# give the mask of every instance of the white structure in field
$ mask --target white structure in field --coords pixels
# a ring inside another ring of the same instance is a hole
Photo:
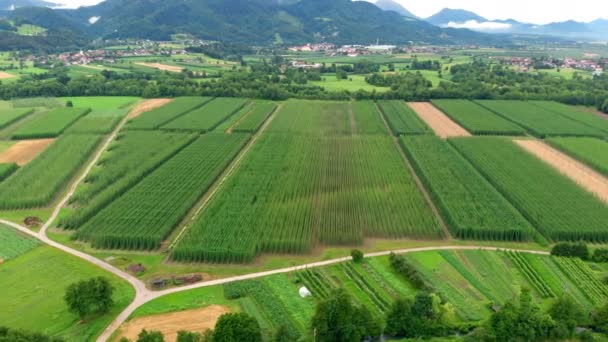
[[[305,298],[312,296],[312,293],[304,286],[299,289],[299,293],[300,297]]]

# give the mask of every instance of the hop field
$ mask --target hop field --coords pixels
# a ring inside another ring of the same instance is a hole
[[[318,136],[333,136],[348,135],[352,134],[351,120],[349,118],[349,110],[348,103],[333,101],[317,101],[291,100],[283,104],[282,108],[267,128],[266,132],[271,133],[279,133],[295,135]]]
[[[587,126],[600,129],[604,132],[604,136],[608,136],[608,121],[593,114],[571,106],[556,102],[548,101],[532,101],[533,104],[539,107],[556,113],[560,115],[581,123]]]
[[[44,113],[30,121],[29,121],[15,131],[12,136],[13,139],[30,139],[53,138],[60,135],[71,125],[90,111],[89,109],[73,108],[57,108]]]
[[[601,173],[608,176],[608,142],[599,139],[589,138],[552,138],[547,140],[550,144],[580,161],[587,164]]]
[[[112,131],[127,114],[128,110],[126,109],[116,109],[112,110],[94,110],[90,113],[76,122],[76,123],[66,130],[66,133],[79,133],[102,134],[106,134]]]
[[[35,111],[31,108],[16,108],[13,109],[0,110],[0,129],[7,127],[14,123],[31,114]]]
[[[233,132],[254,133],[258,131],[263,124],[274,111],[277,107],[277,103],[269,102],[255,101],[252,102],[253,108],[248,111],[243,119],[234,127]]]
[[[407,106],[405,102],[394,100],[389,101],[379,101],[378,104],[391,129],[395,135],[407,135],[430,134],[431,132],[430,128],[422,121],[414,111]]]
[[[180,116],[185,114],[202,106],[213,99],[209,97],[179,97],[164,106],[147,112],[132,120],[128,123],[127,128],[132,129],[156,129],[177,118]]]
[[[457,123],[465,128],[470,132],[476,135],[521,135],[525,134],[525,130],[513,123],[497,115],[483,107],[475,103],[468,100],[433,100],[432,103]]]
[[[8,177],[18,169],[18,168],[17,164],[13,163],[0,163],[0,182],[7,178]]]
[[[207,132],[211,131],[234,114],[247,103],[247,99],[229,98],[217,98],[203,106],[175,119],[162,126],[162,129],[182,131],[190,131]]]
[[[608,241],[608,207],[598,199],[552,168],[506,139],[504,138],[480,138],[458,139],[451,140],[452,144],[475,166],[485,178],[497,188],[544,236],[555,241],[562,240],[600,242]]]
[[[77,233],[78,238],[89,241],[95,248],[118,249],[133,249],[148,250],[160,248],[161,242],[165,239],[201,196],[211,185],[247,141],[250,136],[239,134],[230,135],[208,134],[200,137],[130,189],[88,221]]]

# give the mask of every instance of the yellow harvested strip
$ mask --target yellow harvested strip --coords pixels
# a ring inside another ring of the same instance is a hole
[[[137,117],[143,113],[157,108],[165,105],[172,101],[172,99],[152,99],[146,100],[141,102],[134,107],[129,113],[128,118],[132,119]]]
[[[23,166],[31,161],[48,147],[55,139],[39,139],[37,140],[26,140],[18,142],[0,154],[0,163],[15,163],[20,166]]]
[[[426,102],[410,102],[408,104],[428,126],[432,128],[436,135],[443,139],[455,137],[469,137],[471,134],[452,120],[446,115],[430,103]]]
[[[181,72],[184,68],[159,63],[155,63],[137,62],[136,65],[139,65],[158,69],[164,71],[174,72],[177,73]]]
[[[219,317],[223,314],[230,312],[229,308],[218,305],[211,305],[206,307],[198,309],[155,315],[142,317],[134,319],[124,324],[120,329],[119,338],[125,337],[131,341],[135,341],[143,328],[149,331],[159,331],[163,333],[166,341],[171,342],[176,341],[177,333],[182,330],[196,332],[203,332],[208,329],[213,329]]]
[[[592,193],[605,203],[608,203],[608,178],[602,175],[589,167],[541,141],[533,140],[517,139],[513,141],[522,148],[548,164],[586,190]]]
[[[1,71],[0,72],[0,79],[6,79],[16,77],[15,75]]]

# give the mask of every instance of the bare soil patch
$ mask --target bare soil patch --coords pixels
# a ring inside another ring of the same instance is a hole
[[[15,75],[1,71],[0,72],[0,79],[6,79],[16,77]]]
[[[202,332],[208,329],[212,329],[220,316],[231,311],[229,308],[218,305],[211,305],[203,308],[178,312],[142,317],[134,319],[124,324],[120,329],[120,333],[118,339],[125,337],[132,341],[137,340],[137,336],[142,329],[158,331],[162,332],[165,338],[165,341],[172,342],[176,341],[178,331],[183,330],[197,332]]]
[[[134,64],[139,65],[158,69],[164,71],[166,71],[178,73],[182,72],[183,68],[181,67],[174,66],[158,63],[153,63],[139,62]]]
[[[522,148],[548,164],[586,190],[592,193],[605,203],[608,203],[608,178],[602,175],[589,167],[541,141],[535,140],[523,140],[519,139],[513,141]]]
[[[173,100],[171,99],[152,99],[146,100],[141,102],[134,107],[129,113],[128,118],[132,119],[137,117],[143,113],[163,106],[167,104]]]
[[[0,163],[15,163],[20,166],[23,166],[31,161],[48,147],[55,139],[39,139],[37,140],[26,140],[18,142],[0,154]]]
[[[469,137],[471,134],[452,120],[446,115],[430,103],[426,102],[410,102],[408,104],[418,115],[436,134],[438,136],[443,139],[454,137]]]

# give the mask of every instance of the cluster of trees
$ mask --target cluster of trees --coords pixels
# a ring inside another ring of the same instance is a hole
[[[551,255],[558,256],[566,257],[579,258],[583,260],[590,260],[596,262],[608,262],[608,248],[596,248],[592,254],[586,244],[581,242],[577,243],[559,243],[554,246],[551,251]]]
[[[411,63],[411,69],[418,70],[432,70],[437,71],[441,70],[441,66],[442,67],[440,62],[435,60],[425,60],[421,61],[416,58],[414,58]]]
[[[78,315],[81,319],[85,319],[89,315],[100,315],[109,312],[113,304],[112,294],[114,289],[106,278],[102,277],[97,277],[88,280],[84,280],[73,284],[67,288],[64,298],[70,312]]]
[[[12,329],[0,326],[0,342],[63,342],[64,340],[60,338],[50,337],[42,334],[29,332],[25,331]]]

